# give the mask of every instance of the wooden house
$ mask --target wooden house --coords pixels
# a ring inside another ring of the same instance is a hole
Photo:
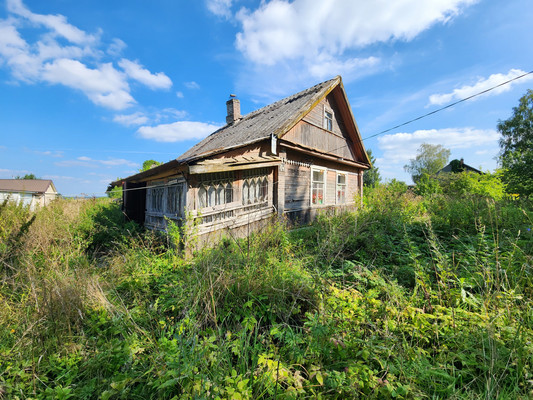
[[[55,199],[58,195],[56,188],[51,180],[35,179],[0,179],[0,202],[7,201],[12,201],[28,207],[33,211],[36,207],[45,206]]]
[[[338,76],[241,117],[239,100],[232,96],[227,103],[226,124],[176,159],[111,184],[123,186],[123,205],[125,213],[132,219],[144,224],[148,228],[165,229],[168,220],[181,224],[188,218],[196,220],[199,236],[231,229],[233,234],[245,234],[275,215],[285,216],[294,221],[309,221],[319,210],[360,205],[363,187],[363,172],[371,166],[365,150],[340,77]]]
[[[454,159],[448,164],[437,172],[437,175],[439,175],[447,173],[451,173],[470,172],[478,174],[483,174],[483,172],[471,166],[464,163],[464,159],[461,158],[460,160]]]

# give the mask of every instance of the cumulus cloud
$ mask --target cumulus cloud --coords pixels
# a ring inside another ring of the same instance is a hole
[[[66,17],[62,15],[48,15],[36,14],[30,11],[22,2],[22,0],[7,0],[6,5],[9,12],[13,14],[24,18],[36,24],[38,24],[50,29],[55,34],[64,38],[73,43],[80,44],[92,43],[98,41],[98,36],[89,34],[68,23]]]
[[[480,148],[489,148],[497,152],[499,135],[497,131],[493,130],[484,130],[467,127],[461,128],[452,128],[440,129],[418,130],[412,133],[399,133],[390,135],[386,135],[378,138],[378,145],[383,154],[380,164],[394,164],[402,166],[411,159],[416,157],[417,151],[422,143],[436,144],[440,144],[452,150],[457,149],[471,149],[470,152],[480,151]]]
[[[231,18],[231,10],[232,0],[207,0],[206,5],[208,10],[215,15],[220,17]]]
[[[43,82],[62,85],[83,92],[94,104],[114,110],[121,110],[129,107],[136,103],[132,95],[128,80],[134,80],[151,89],[168,89],[173,83],[163,72],[153,74],[137,62],[122,58],[118,63],[123,71],[116,69],[112,62],[116,60],[101,61],[106,54],[101,49],[100,34],[90,34],[70,24],[64,15],[49,15],[32,13],[20,0],[7,0],[8,17],[0,22],[0,64],[6,64],[15,80],[33,84]],[[114,39],[107,49],[107,56],[117,56],[127,44],[119,39]],[[28,41],[19,33],[18,26],[29,24],[33,31],[27,35]]]
[[[286,60],[310,57],[314,58],[318,55],[324,54],[334,57],[343,55],[346,50],[359,49],[375,43],[397,40],[409,41],[436,23],[445,23],[458,14],[467,6],[477,0],[442,0],[436,1],[400,0],[392,2],[384,0],[366,2],[350,0],[334,0],[330,1],[310,0],[272,0],[263,2],[257,10],[253,11],[243,8],[236,16],[242,25],[242,32],[237,33],[236,42],[237,48],[250,60],[256,63],[270,65]]]
[[[116,115],[114,116],[113,121],[125,126],[140,125],[147,123],[149,120],[147,116],[140,112],[135,112],[137,113],[129,114],[125,115],[125,114]]]
[[[130,94],[129,86],[122,74],[113,67],[111,63],[102,64],[97,69],[92,69],[77,60],[65,59],[59,59],[44,65],[42,75],[43,79],[52,83],[59,83],[68,87],[81,90],[96,104],[109,108],[117,110],[125,109],[136,102]]]
[[[119,62],[119,66],[124,70],[129,77],[153,89],[167,89],[172,86],[172,82],[168,76],[161,72],[153,74],[138,63],[138,62],[125,59],[121,59]]]
[[[176,142],[194,139],[202,139],[221,127],[213,124],[200,122],[188,121],[180,121],[169,124],[162,124],[155,126],[142,126],[137,131],[140,137],[157,141],[158,142]]]
[[[519,76],[526,74],[526,72],[519,69],[512,69],[506,74],[499,73],[490,75],[488,78],[479,78],[475,84],[471,85],[465,85],[459,88],[454,89],[453,92],[441,94],[434,94],[429,97],[430,104],[435,105],[442,105],[457,100],[463,99],[503,83]],[[521,79],[499,87],[481,96],[497,95],[510,90],[514,84],[527,82],[533,80],[533,75],[528,75]]]

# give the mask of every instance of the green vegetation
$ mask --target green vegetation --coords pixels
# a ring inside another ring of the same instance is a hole
[[[363,178],[363,182],[365,187],[374,187],[378,185],[381,181],[381,177],[379,172],[379,168],[376,165],[376,160],[372,153],[371,149],[367,149],[367,154],[369,158],[372,165],[372,168],[364,172]]]
[[[501,153],[500,154],[500,162],[503,168],[503,178],[511,192],[523,196],[531,196],[533,193],[533,168],[531,168],[533,161],[533,90],[528,90],[527,94],[520,98],[518,106],[513,108],[513,115],[508,119],[503,121],[499,121],[497,128],[502,136],[500,140]]]
[[[533,272],[533,205],[525,200],[510,200],[492,184],[500,178],[493,176],[490,191],[465,173],[448,184],[419,196],[397,182],[366,190],[365,207],[356,212],[321,216],[313,225],[289,231],[279,222],[245,240],[223,239],[216,247],[182,254],[173,243],[175,232],[167,237],[143,232],[133,223],[124,223],[118,205],[108,199],[90,200],[60,200],[34,214],[23,208],[4,203],[0,209],[0,399],[184,399],[403,398],[527,399],[533,397]]]
[[[159,162],[151,159],[149,160],[145,160],[143,163],[142,167],[139,171],[139,172],[143,172],[162,164],[162,162]]]
[[[21,176],[17,175],[15,178],[15,179],[24,180],[34,180],[39,179],[35,174],[31,173],[27,174],[23,175],[25,176]]]
[[[410,159],[409,163],[404,166],[405,171],[411,174],[413,182],[416,184],[421,180],[424,175],[431,176],[435,174],[446,165],[451,154],[450,150],[445,148],[441,145],[435,145],[424,143],[420,145],[415,159]]]

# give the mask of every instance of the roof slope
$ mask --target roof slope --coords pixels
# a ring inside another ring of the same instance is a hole
[[[271,134],[281,135],[301,118],[304,112],[310,110],[312,105],[323,97],[339,83],[341,79],[338,75],[336,78],[323,82],[312,87],[245,115],[238,121],[233,124],[227,125],[216,131],[177,158],[181,162],[191,161],[200,158],[219,152],[242,146],[269,138]]]
[[[22,192],[43,193],[47,190],[50,185],[53,184],[51,180],[33,179],[0,179],[0,191],[6,192]]]

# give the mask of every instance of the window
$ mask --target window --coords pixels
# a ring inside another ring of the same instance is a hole
[[[182,190],[182,185],[172,185],[167,188],[167,213],[174,214],[181,214],[182,208],[183,208],[182,203],[182,198],[181,194]]]
[[[324,190],[325,188],[325,170],[312,169],[311,172],[312,177],[311,184],[311,201],[313,205],[319,205],[324,204],[325,196]]]
[[[185,207],[184,200],[184,194],[186,190],[184,182],[179,182],[175,180],[166,183],[163,181],[152,182],[148,188],[147,203],[147,211],[149,212],[169,214],[170,216],[182,215]]]
[[[338,173],[337,176],[336,193],[337,191],[336,200],[337,204],[344,204],[346,201],[346,174]]]
[[[151,201],[151,211],[159,212],[163,212],[163,199],[165,188],[163,187],[154,187],[150,189],[151,193],[150,199]],[[163,182],[157,182],[156,185],[163,185]]]
[[[260,169],[247,170],[243,171],[242,203],[243,205],[252,204],[263,202],[268,200],[268,170],[265,168],[258,168]]]
[[[232,172],[226,172],[222,173],[204,174],[199,176],[200,183],[198,193],[198,208],[211,207],[226,204],[233,202],[233,185],[234,177]]]
[[[330,131],[334,130],[333,129],[333,115],[332,111],[324,109],[324,128]]]

